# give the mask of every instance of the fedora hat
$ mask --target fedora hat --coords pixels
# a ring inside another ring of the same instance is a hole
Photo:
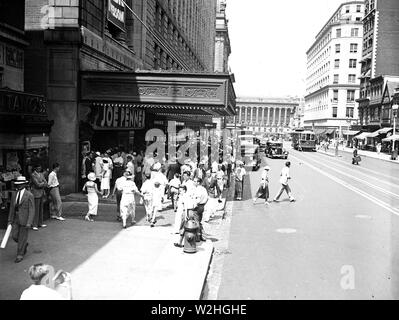
[[[28,183],[28,182],[24,176],[20,176],[18,177],[17,178],[15,182],[14,180],[14,184],[21,185],[19,184],[24,184]]]

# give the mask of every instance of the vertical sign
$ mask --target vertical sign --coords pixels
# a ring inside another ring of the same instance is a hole
[[[124,1],[120,0],[108,0],[107,20],[111,22],[111,23],[123,31],[125,31],[126,12],[125,5]]]

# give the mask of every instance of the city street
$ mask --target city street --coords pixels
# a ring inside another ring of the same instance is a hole
[[[221,284],[218,294],[219,299],[399,299],[399,275],[396,267],[399,261],[399,166],[385,161],[364,157],[359,167],[351,165],[351,154],[343,153],[337,158],[314,152],[301,153],[290,149],[291,173],[292,179],[290,183],[296,202],[291,203],[284,193],[279,203],[273,202],[267,207],[260,199],[254,206],[251,199],[258,188],[261,171],[251,172],[246,182],[243,202],[234,202],[229,239],[229,255],[225,255]],[[279,174],[286,160],[267,159],[267,164],[271,167],[270,176],[270,199],[274,197],[279,187]]]

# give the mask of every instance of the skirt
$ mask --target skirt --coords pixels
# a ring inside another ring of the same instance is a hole
[[[266,187],[264,187],[261,185],[260,185],[258,190],[256,194],[256,197],[266,199],[266,201],[269,197],[269,188],[267,184]]]
[[[120,204],[120,214],[122,219],[126,219],[128,216],[132,216],[133,220],[135,216],[135,199],[134,194],[123,194],[122,197]]]
[[[98,207],[98,195],[95,193],[88,193],[87,195],[89,211],[88,212],[89,215],[97,215]]]
[[[101,190],[109,190],[110,188],[110,178],[108,177],[103,177],[101,181]]]

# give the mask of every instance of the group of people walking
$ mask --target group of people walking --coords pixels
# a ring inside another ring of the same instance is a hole
[[[280,198],[285,190],[291,202],[295,201],[295,199],[292,195],[291,189],[288,183],[291,178],[290,173],[290,168],[291,164],[290,161],[287,161],[282,169],[280,173],[280,177],[279,181],[281,185],[280,189],[276,195],[273,199],[274,202],[278,202]],[[270,168],[269,166],[265,166],[262,171],[260,184],[256,194],[253,200],[254,205],[260,198],[264,199],[266,205],[270,204],[269,203],[269,174]]]

